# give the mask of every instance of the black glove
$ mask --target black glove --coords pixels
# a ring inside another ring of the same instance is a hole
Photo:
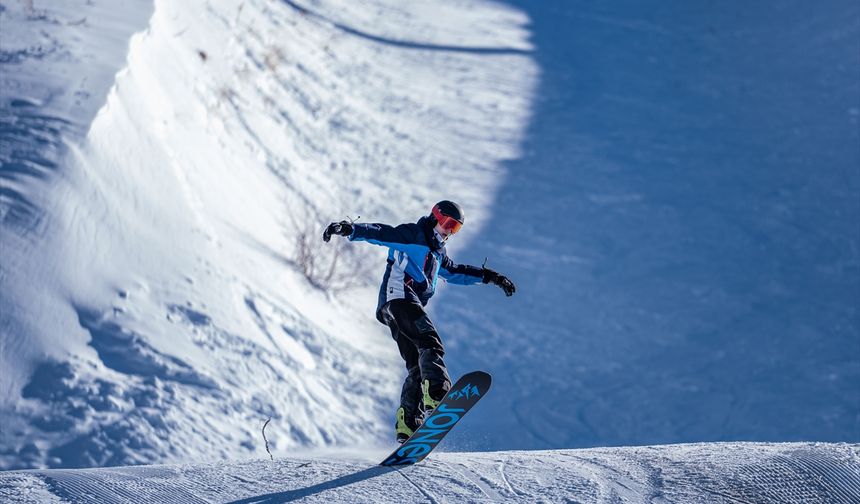
[[[491,283],[498,286],[503,289],[503,290],[508,297],[512,296],[516,290],[514,283],[507,277],[487,268],[483,268],[483,283]]]
[[[332,235],[350,236],[353,231],[353,227],[351,223],[345,220],[338,223],[334,222],[327,226],[323,234],[323,242],[329,242]]]

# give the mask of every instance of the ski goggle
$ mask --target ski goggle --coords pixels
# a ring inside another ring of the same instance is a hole
[[[462,223],[452,217],[447,216],[442,214],[438,207],[439,206],[434,206],[432,210],[433,215],[437,221],[441,228],[452,234],[454,234],[458,232],[462,226]]]

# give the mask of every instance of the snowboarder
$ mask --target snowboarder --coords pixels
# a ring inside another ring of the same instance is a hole
[[[488,268],[456,264],[446,254],[445,243],[448,238],[459,231],[464,222],[464,215],[460,206],[446,199],[433,206],[431,214],[420,218],[417,223],[406,223],[393,227],[382,223],[362,224],[345,221],[331,223],[323,232],[323,241],[328,242],[332,235],[346,236],[351,241],[361,240],[389,248],[387,265],[380,290],[376,318],[389,327],[407,368],[407,376],[402,388],[401,403],[396,413],[396,440],[401,443],[408,439],[423,420],[424,413],[433,410],[451,387],[451,381],[444,362],[444,349],[438,331],[423,309],[434,293],[438,274],[449,283],[468,285],[480,283],[498,285],[508,297],[514,294],[515,286],[510,279]]]

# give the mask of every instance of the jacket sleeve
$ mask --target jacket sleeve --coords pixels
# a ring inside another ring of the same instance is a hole
[[[483,269],[475,266],[456,264],[446,255],[440,266],[439,275],[449,283],[464,285],[473,285],[483,282]]]
[[[368,224],[353,224],[353,233],[347,238],[351,241],[366,241],[370,243],[391,248],[396,250],[405,251],[414,245],[413,236],[408,224],[402,224],[395,227],[386,224],[376,223],[370,223]]]

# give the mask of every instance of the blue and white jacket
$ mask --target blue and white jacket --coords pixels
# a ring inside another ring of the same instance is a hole
[[[387,265],[380,290],[377,311],[377,318],[382,321],[380,310],[386,303],[394,299],[405,299],[425,306],[434,293],[438,275],[450,283],[465,285],[481,283],[483,279],[483,269],[479,267],[455,264],[447,255],[444,243],[435,232],[433,221],[425,216],[416,223],[401,224],[395,227],[381,223],[365,224],[353,224],[353,232],[349,237],[349,241],[364,241],[389,248]]]

